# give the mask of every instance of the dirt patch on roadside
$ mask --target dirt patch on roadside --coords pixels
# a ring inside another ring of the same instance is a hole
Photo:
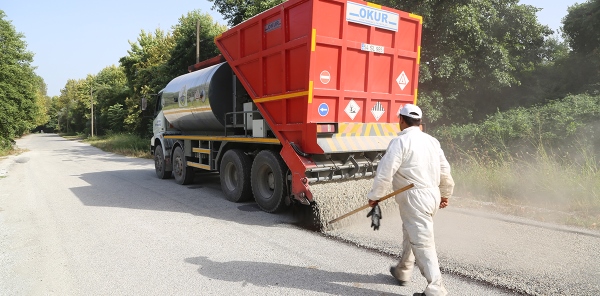
[[[553,223],[558,224],[581,227],[592,230],[600,230],[600,213],[569,212],[543,208],[526,205],[515,204],[508,201],[490,202],[486,202],[464,197],[453,197],[451,201],[451,206],[458,208],[473,209],[486,212],[510,215],[526,218],[541,222]]]

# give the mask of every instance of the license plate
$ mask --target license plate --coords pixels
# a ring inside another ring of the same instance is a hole
[[[383,46],[361,43],[361,50],[366,51],[374,52],[379,53],[384,53],[384,48]]]

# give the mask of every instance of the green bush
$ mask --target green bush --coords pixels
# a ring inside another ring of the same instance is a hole
[[[534,153],[541,147],[553,150],[561,149],[566,151],[576,149],[583,144],[592,146],[592,152],[600,151],[600,96],[574,95],[559,101],[554,101],[546,105],[529,108],[519,108],[503,112],[498,112],[483,122],[464,125],[455,125],[438,129],[434,133],[448,150],[449,156],[460,158],[467,154],[475,152],[482,153],[491,161],[501,161],[523,153]]]

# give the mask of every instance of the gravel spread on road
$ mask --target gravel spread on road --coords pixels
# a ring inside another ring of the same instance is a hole
[[[338,228],[350,225],[357,219],[365,220],[364,219],[371,208],[368,208],[348,217],[331,224],[329,222],[368,203],[367,195],[373,184],[373,178],[366,179],[351,179],[340,181],[315,183],[310,186],[314,201],[316,202],[315,213],[316,218],[324,231],[331,231]],[[397,207],[393,197],[381,203],[380,206],[383,211],[389,207]],[[391,186],[387,189],[391,193]]]

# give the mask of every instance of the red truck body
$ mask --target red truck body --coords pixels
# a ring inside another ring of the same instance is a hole
[[[304,192],[310,196],[305,183],[295,181],[304,178],[304,172],[317,164],[297,154],[288,143],[293,142],[306,154],[317,154],[378,149],[385,149],[390,139],[399,131],[397,125],[397,112],[405,103],[416,103],[417,97],[422,20],[419,16],[361,1],[329,0],[289,0],[230,29],[215,39],[216,44],[273,131],[284,147],[281,154],[295,176],[292,181],[293,194]],[[318,137],[320,132],[335,129],[334,135],[325,139]]]

